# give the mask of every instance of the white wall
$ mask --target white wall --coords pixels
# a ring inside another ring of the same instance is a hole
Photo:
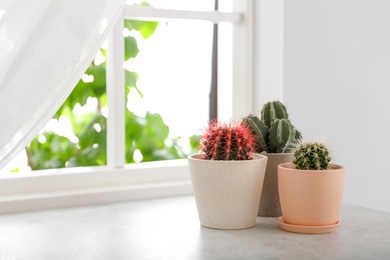
[[[254,109],[253,113],[259,113],[265,103],[271,100],[283,100],[283,0],[255,0],[254,3],[255,10],[254,21],[254,44],[255,48],[254,53],[254,87]]]
[[[388,166],[390,161],[389,149],[390,145],[390,0],[289,0],[284,2],[284,98],[295,124],[302,132],[306,138],[325,137],[334,152],[334,162],[345,165],[347,170],[344,201],[390,212],[390,170]]]

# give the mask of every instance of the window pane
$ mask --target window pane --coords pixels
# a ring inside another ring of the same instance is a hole
[[[194,151],[196,136],[209,119],[209,96],[211,84],[213,31],[213,24],[209,22],[195,21],[171,20],[167,22],[152,22],[132,21],[139,24],[134,28],[124,29],[126,52],[125,58],[127,99],[126,118],[126,163],[180,158],[184,158]],[[65,109],[53,119],[41,134],[34,141],[34,154],[24,152],[7,169],[12,171],[16,168],[24,169],[30,167],[38,169],[98,165],[106,165],[106,120],[107,114],[105,80],[105,47],[103,47],[70,98],[71,108]],[[218,115],[224,119],[231,117],[231,24],[220,23],[219,60],[219,102],[225,109]],[[211,11],[214,7],[214,1],[149,1],[153,6],[166,8]],[[32,157],[36,158],[35,162],[30,161]],[[143,22],[148,26],[139,26]]]
[[[179,20],[166,23],[160,23],[153,35],[145,41],[139,40],[139,53],[135,59],[130,59],[125,65],[127,70],[137,72],[139,78],[137,84],[139,92],[131,89],[128,98],[127,108],[131,111],[131,117],[127,119],[127,147],[126,156],[127,162],[181,158],[185,158],[191,151],[188,138],[199,133],[199,129],[207,123],[209,114],[209,96],[211,80],[211,64],[212,34],[213,24],[209,22],[195,21],[183,21]],[[136,131],[137,127],[144,127],[143,137],[134,142],[135,135],[132,131]],[[162,129],[153,132],[153,137],[146,135],[151,131],[159,127]],[[146,118],[140,126],[136,123],[139,118]]]
[[[106,165],[106,81],[104,48],[98,54],[72,92],[57,113],[17,158],[10,163],[2,172],[36,170],[68,167],[85,166]]]

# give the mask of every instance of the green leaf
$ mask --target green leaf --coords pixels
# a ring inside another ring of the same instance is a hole
[[[82,131],[78,136],[79,140],[79,145],[81,149],[86,149],[87,147],[91,147],[95,145],[95,144],[99,145],[99,147],[105,148],[106,146],[106,118],[101,115],[95,115],[85,126]],[[96,129],[98,127],[99,131]]]
[[[197,153],[199,152],[200,148],[200,135],[193,135],[189,137],[190,146],[191,148],[190,154]]]
[[[127,87],[126,92],[126,94],[129,94],[131,88],[133,88],[137,91],[141,98],[143,98],[143,94],[137,86],[138,76],[139,75],[135,72],[133,72],[126,70],[125,71],[125,86]]]
[[[59,119],[61,115],[68,115],[72,113],[72,111],[77,104],[79,104],[82,106],[86,104],[87,100],[91,95],[90,87],[90,83],[86,83],[81,80],[80,80],[71,93],[60,108],[56,113],[53,118],[58,119]]]
[[[68,138],[59,135],[53,132],[44,132],[42,136],[45,141],[39,141],[39,136],[32,140],[30,144],[26,149],[29,161],[29,165],[33,170],[55,168],[61,168],[65,167],[67,162],[76,152],[77,148],[75,144],[71,142]]]
[[[134,162],[133,157],[134,152],[137,148],[136,145],[137,141],[141,136],[144,127],[146,123],[144,119],[137,116],[132,112],[126,109],[125,117],[126,119],[126,126],[125,130],[126,136],[126,150],[125,154],[127,163],[131,163]]]
[[[146,39],[150,37],[155,31],[159,23],[160,22],[149,21],[129,20],[125,20],[124,23],[124,27],[128,29],[130,31],[134,30],[139,31],[143,38]]]
[[[143,37],[145,39],[149,38],[155,31],[159,23],[158,22],[146,21],[144,23],[143,21],[140,27],[139,26],[139,31]]]
[[[132,72],[127,70],[125,70],[125,85],[130,88],[133,87],[137,88],[137,82],[139,77],[137,73],[136,72]]]
[[[99,65],[91,66],[87,69],[87,73],[91,75],[93,75],[94,79],[89,85],[90,92],[89,93],[91,97],[94,97],[99,98],[106,93],[106,68],[105,63]]]
[[[101,47],[100,51],[103,56],[106,57],[107,51],[106,49],[102,49]]]
[[[125,52],[125,60],[127,60],[131,58],[135,58],[139,52],[139,50],[137,42],[135,38],[131,36],[129,36],[124,38]]]

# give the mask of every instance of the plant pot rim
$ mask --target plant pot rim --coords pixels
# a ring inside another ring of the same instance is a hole
[[[292,154],[290,153],[269,153],[265,152],[267,153],[260,153],[261,155],[270,156],[292,156]]]
[[[259,153],[253,153],[253,159],[249,160],[209,160],[198,158],[203,154],[199,153],[197,154],[193,154],[188,156],[187,159],[190,160],[197,161],[201,161],[209,163],[250,163],[254,161],[262,160],[266,160],[268,159],[266,156]]]
[[[331,168],[332,169],[324,170],[310,170],[296,169],[293,163],[289,162],[286,163],[283,163],[278,165],[278,168],[281,168],[288,169],[293,172],[305,172],[316,173],[314,172],[322,173],[328,171],[338,171],[346,169],[341,165],[337,164],[330,164]]]

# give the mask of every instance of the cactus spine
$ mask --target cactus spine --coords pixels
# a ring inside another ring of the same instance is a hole
[[[297,169],[306,170],[325,170],[330,169],[330,164],[331,158],[329,155],[329,151],[324,143],[318,142],[305,142],[297,145],[293,153],[293,162]]]
[[[273,101],[265,104],[261,112],[261,118],[250,114],[249,116],[245,117],[243,121],[252,129],[252,133],[256,136],[255,140],[257,145],[256,151],[260,153],[264,151],[270,153],[290,153],[293,149],[296,143],[300,142],[301,138],[301,134],[292,124],[288,119],[288,115],[286,107],[279,101]]]
[[[255,147],[255,137],[252,133],[250,128],[241,121],[236,121],[232,120],[227,123],[222,123],[215,120],[208,123],[208,128],[204,129],[201,138],[200,142],[202,154],[205,154],[203,159],[212,160],[248,160],[252,159],[252,153],[256,152]]]

